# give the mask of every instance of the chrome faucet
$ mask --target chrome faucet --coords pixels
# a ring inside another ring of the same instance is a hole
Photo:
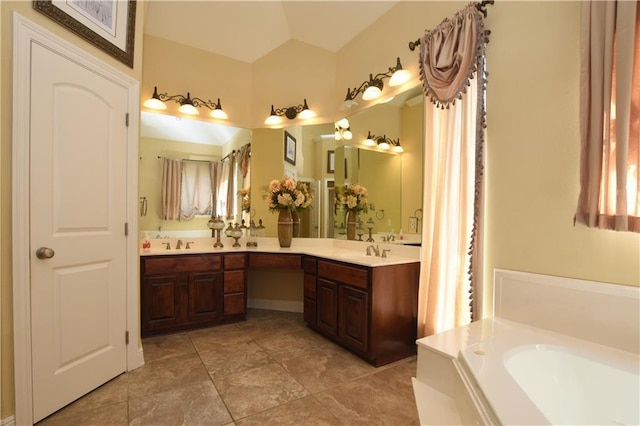
[[[387,253],[391,251],[390,249],[383,249],[382,252],[381,257],[383,258],[387,258]]]
[[[176,249],[181,249],[182,247],[182,242],[183,244],[182,240],[178,239],[176,246]]]
[[[379,247],[372,244],[366,247],[366,254],[367,256],[371,256],[371,253],[373,249],[373,251],[376,257],[379,257],[380,255]]]

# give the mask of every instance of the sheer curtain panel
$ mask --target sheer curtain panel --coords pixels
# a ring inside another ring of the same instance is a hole
[[[180,215],[181,186],[182,184],[182,161],[178,159],[161,158],[162,168],[161,208],[161,220],[180,220]]]
[[[420,41],[420,63],[421,77],[426,98],[432,102],[425,104],[424,195],[424,224],[422,236],[422,251],[418,308],[418,337],[429,335],[469,323],[473,318],[482,318],[482,270],[481,251],[482,243],[483,157],[486,79],[485,74],[485,46],[488,41],[488,32],[483,29],[483,15],[471,4],[426,33]]]
[[[620,231],[640,232],[640,175],[638,171],[640,155],[640,7],[637,1],[591,1],[582,3],[581,75],[580,86],[580,133],[581,143],[580,190],[575,222],[590,227]]]

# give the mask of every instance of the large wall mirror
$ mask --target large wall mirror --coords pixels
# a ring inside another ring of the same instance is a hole
[[[139,231],[149,232],[152,237],[172,235],[192,236],[207,236],[210,232],[207,226],[209,216],[197,216],[190,220],[162,220],[160,215],[161,203],[162,171],[161,158],[177,158],[196,161],[217,161],[246,144],[251,143],[252,135],[251,130],[186,118],[176,117],[143,111],[141,115],[141,122],[139,145],[139,194],[140,198]],[[242,220],[239,214],[236,220]]]
[[[410,244],[419,244],[422,218],[423,134],[424,107],[422,89],[417,87],[400,94],[386,102],[378,104],[347,117],[352,135],[350,140],[343,139],[336,141],[335,152],[335,173],[334,184],[336,189],[345,184],[358,184],[367,188],[369,202],[373,204],[375,209],[359,215],[359,220],[366,223],[370,218],[373,223],[372,233],[375,241],[380,242],[392,235],[397,240],[402,229],[403,241]],[[386,137],[399,141],[404,153],[394,153],[390,150],[380,150],[378,146],[368,147],[362,144],[369,134]],[[330,235],[336,238],[346,238],[345,211],[336,210]]]
[[[217,161],[247,143],[253,143],[251,167],[251,205],[254,219],[263,218],[267,224],[272,215],[266,211],[259,187],[284,174],[293,173],[297,179],[306,181],[314,190],[315,206],[303,215],[304,227],[301,237],[346,238],[344,213],[334,209],[334,188],[345,183],[357,183],[366,187],[375,209],[359,218],[365,223],[370,217],[374,223],[373,233],[376,242],[393,233],[396,237],[402,228],[406,243],[418,243],[421,230],[423,139],[423,96],[419,86],[386,101],[348,116],[353,136],[351,140],[335,141],[333,123],[288,127],[284,128],[297,139],[297,158],[295,166],[285,163],[279,148],[282,138],[272,130],[253,131],[219,124],[146,112],[141,113],[141,126],[139,172],[140,218],[139,231],[149,231],[152,236],[175,235],[208,235],[207,216],[187,221],[166,221],[160,219],[161,163],[159,157],[165,157],[207,161]],[[404,149],[403,154],[392,154],[361,145],[369,132],[399,140]],[[243,218],[239,215],[234,220],[239,221]]]

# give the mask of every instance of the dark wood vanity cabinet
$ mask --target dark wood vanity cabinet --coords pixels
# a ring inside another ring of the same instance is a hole
[[[302,264],[304,272],[303,293],[303,315],[305,322],[314,327],[316,323],[316,284],[317,262],[316,258],[308,256],[304,256],[302,259]]]
[[[208,326],[232,319],[243,320],[246,313],[246,282],[244,270],[246,255],[233,255],[211,254],[193,255],[187,255],[142,257],[140,266],[141,276],[141,333],[142,337]],[[243,269],[235,272],[236,267]],[[229,272],[225,264],[229,263]]]
[[[224,306],[223,310],[225,319],[231,319],[236,318],[241,321],[245,318],[247,309],[247,301],[246,290],[247,274],[246,270],[247,264],[247,254],[224,254]]]
[[[385,266],[372,268],[321,259],[317,259],[317,264],[315,308],[316,312],[315,324],[307,320],[309,326],[322,334],[354,352],[376,366],[382,365],[405,358],[416,353],[417,301],[419,270],[419,263]]]

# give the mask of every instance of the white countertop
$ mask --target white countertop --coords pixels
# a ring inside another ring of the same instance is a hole
[[[372,244],[378,248],[381,254],[384,249],[389,250],[386,258],[366,255],[366,247],[371,244],[361,241],[352,241],[321,238],[294,238],[290,248],[280,248],[277,238],[257,238],[258,248],[246,247],[246,237],[239,240],[241,247],[233,248],[234,238],[222,237],[223,248],[214,248],[215,238],[188,238],[181,238],[183,243],[181,249],[175,249],[178,238],[151,239],[151,248],[146,251],[140,249],[140,256],[183,255],[209,253],[228,253],[239,252],[303,254],[370,267],[383,266],[420,262],[420,247],[408,246],[403,246],[395,244]],[[162,243],[170,242],[171,249],[167,250]],[[185,250],[186,242],[190,242],[190,248]],[[141,239],[138,247],[143,247]]]

